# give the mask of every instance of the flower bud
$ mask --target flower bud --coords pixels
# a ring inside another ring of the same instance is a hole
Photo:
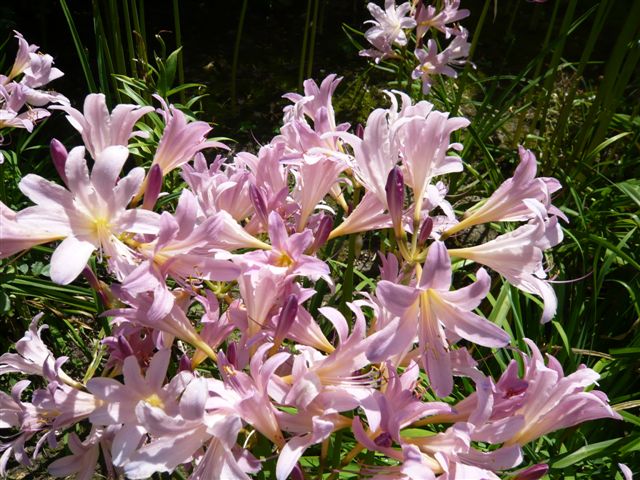
[[[50,151],[53,163],[56,170],[63,181],[67,185],[67,180],[65,172],[65,166],[68,154],[67,150],[62,143],[58,140],[54,138],[50,143]]]
[[[291,294],[287,298],[279,314],[274,337],[274,346],[277,348],[282,342],[296,318],[298,310],[298,298],[295,294]]]
[[[548,464],[537,464],[517,472],[513,479],[514,480],[537,480],[541,478],[546,474],[549,469]]]
[[[364,128],[362,124],[358,123],[355,128],[355,134],[358,138],[363,139],[364,137]]]
[[[153,209],[161,191],[163,175],[160,165],[154,163],[150,170],[147,179],[147,185],[144,195],[142,209],[151,210]]]
[[[262,195],[260,191],[254,184],[249,184],[249,195],[258,219],[264,226],[268,226],[268,217],[266,204]]]
[[[400,168],[396,166],[390,172],[388,176],[385,188],[387,199],[388,209],[393,225],[394,230],[396,237],[400,238],[403,232],[402,223],[404,200],[404,181],[402,172]]]
[[[433,220],[431,217],[427,216],[423,222],[420,228],[418,240],[418,245],[424,245],[428,239],[432,231],[433,227]]]
[[[333,228],[333,219],[328,215],[323,215],[315,232],[314,241],[309,250],[310,255],[314,253],[321,247],[325,244]]]

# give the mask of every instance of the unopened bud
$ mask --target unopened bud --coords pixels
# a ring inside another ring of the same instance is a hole
[[[153,209],[161,191],[162,185],[163,173],[159,164],[153,164],[150,170],[147,178],[147,182],[142,208],[147,210],[151,210]]]
[[[123,359],[128,357],[134,355],[134,353],[133,349],[127,339],[122,335],[118,335],[117,338],[118,347],[120,350],[122,354]]]
[[[254,209],[259,221],[266,227],[268,224],[268,217],[266,204],[262,194],[258,188],[253,184],[249,184],[249,193],[250,199],[253,205]]]
[[[278,346],[282,342],[296,318],[298,310],[298,298],[295,294],[291,294],[287,298],[279,314],[274,337],[274,346]]]
[[[310,253],[314,253],[321,247],[325,244],[333,228],[333,219],[328,215],[323,215],[315,232],[314,241],[309,250]]]
[[[237,366],[238,355],[237,354],[237,343],[233,342],[232,342],[228,344],[228,345],[226,353],[226,358],[228,362],[232,365]]]
[[[365,138],[364,137],[364,128],[362,124],[358,123],[355,128],[355,135],[361,139]]]
[[[516,474],[513,478],[513,480],[537,480],[541,478],[546,474],[549,469],[548,464],[537,464],[532,466],[518,472]]]
[[[191,360],[186,353],[182,353],[184,354],[180,357],[178,368],[179,373],[180,372],[185,371],[192,371],[192,364]]]
[[[385,188],[387,199],[388,209],[393,225],[394,230],[396,237],[400,238],[403,232],[402,223],[404,200],[404,181],[402,172],[400,168],[396,166],[390,172],[388,176]]]
[[[67,184],[67,180],[65,170],[65,166],[68,154],[67,150],[62,143],[58,140],[54,138],[50,143],[50,152],[54,166],[59,175],[65,184]]]
[[[424,245],[428,239],[432,232],[433,228],[433,220],[431,217],[427,216],[423,222],[420,228],[418,240],[418,245]]]

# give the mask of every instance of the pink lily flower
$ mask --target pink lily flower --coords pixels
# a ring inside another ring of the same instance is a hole
[[[4,203],[0,202],[0,258],[6,258],[20,251],[29,249],[33,246],[54,241],[61,239],[60,235],[46,230],[30,226],[23,226],[17,222],[17,213],[9,208]]]
[[[414,324],[416,320],[422,361],[428,373],[433,388],[439,397],[448,396],[453,388],[452,370],[447,337],[462,338],[487,347],[495,348],[507,345],[510,339],[509,335],[501,329],[487,320],[472,312],[486,295],[490,287],[490,276],[481,268],[477,273],[477,280],[474,284],[456,291],[450,291],[452,277],[451,264],[448,252],[443,243],[435,241],[429,249],[418,285],[414,287],[395,284],[384,280],[379,282],[376,293],[383,306],[402,319],[402,323]],[[410,336],[405,338],[398,338],[390,348],[399,351],[403,350],[414,339]]]
[[[193,166],[186,164],[182,165],[182,176],[198,199],[198,203],[205,216],[211,216],[221,211],[226,211],[237,221],[241,221],[247,218],[252,212],[253,208],[249,195],[249,185],[254,181],[250,172],[244,168],[227,165],[223,171],[222,168],[224,159],[218,155],[209,168],[204,155],[200,152],[195,155]]]
[[[117,105],[109,115],[104,94],[89,94],[84,101],[84,114],[68,105],[56,106],[51,108],[63,110],[67,113],[67,120],[81,135],[84,143],[92,158],[96,159],[106,149],[111,146],[127,146],[129,139],[135,136],[145,136],[145,132],[139,131],[133,132],[133,128],[143,115],[153,111],[153,107],[141,107],[136,105],[126,104]]]
[[[391,45],[405,46],[408,40],[405,31],[416,27],[416,21],[411,15],[411,5],[408,1],[396,7],[395,0],[385,0],[385,9],[383,10],[373,2],[370,2],[367,7],[374,20],[369,20],[365,22],[374,25],[365,32],[365,38],[379,50],[382,47],[381,53],[384,54],[391,49]],[[359,55],[364,55],[362,51]]]
[[[80,440],[75,432],[71,433],[67,442],[72,454],[58,459],[51,463],[47,468],[48,472],[55,477],[66,477],[73,474],[77,480],[91,480],[94,476],[100,452],[100,439],[103,431],[94,428],[89,436],[83,441]]]
[[[142,168],[135,168],[119,181],[118,176],[128,156],[128,149],[123,146],[114,146],[106,149],[99,155],[89,176],[83,148],[78,146],[70,152],[65,165],[65,170],[69,191],[58,185],[34,174],[29,174],[22,179],[19,185],[22,192],[37,204],[17,213],[16,220],[21,225],[44,229],[65,240],[56,248],[51,260],[51,277],[54,282],[67,285],[80,274],[94,250],[99,249],[108,256],[113,270],[118,275],[122,276],[122,268],[118,262],[128,263],[133,261],[130,251],[121,238],[128,233],[157,233],[159,216],[155,213],[140,209],[125,209],[140,184],[144,175]]]
[[[533,211],[537,211],[537,217],[526,224],[511,232],[501,235],[493,240],[477,246],[449,250],[449,254],[454,257],[463,258],[488,266],[502,275],[513,285],[523,291],[543,297],[544,306],[541,322],[545,323],[554,316],[557,308],[557,298],[553,289],[549,284],[543,280],[546,275],[542,266],[543,256],[543,251],[559,243],[562,239],[562,232],[558,224],[557,217],[552,217],[545,221],[543,217],[545,211],[539,203],[524,201]]]
[[[522,402],[520,407],[511,414],[523,416],[524,424],[517,430],[512,432],[511,436],[504,445],[524,445],[548,433],[573,426],[587,421],[602,418],[622,419],[609,405],[607,397],[603,392],[597,390],[585,391],[586,387],[595,383],[599,377],[597,373],[583,365],[575,372],[566,377],[558,361],[550,355],[548,366],[544,364],[544,360],[536,345],[531,340],[525,339],[532,353],[531,357],[524,356],[525,362],[525,372],[524,379],[528,384],[525,390],[517,396],[517,401]]]
[[[452,35],[461,35],[464,30],[458,26],[448,26],[449,24],[457,22],[469,16],[471,11],[464,9],[460,10],[460,0],[445,0],[442,9],[438,11],[435,6],[431,5],[425,6],[420,1],[416,13],[416,20],[417,24],[416,33],[416,38],[421,39],[430,28],[434,28],[445,34],[447,39]]]
[[[255,251],[243,255],[242,260],[262,266],[273,266],[279,269],[284,269],[287,277],[303,276],[315,280],[322,278],[330,284],[332,283],[329,273],[329,267],[322,261],[312,256],[303,254],[313,243],[313,235],[310,229],[306,229],[300,233],[295,233],[289,236],[284,222],[277,212],[271,212],[269,216],[269,235],[273,249],[266,251]]]
[[[208,218],[202,223],[198,225],[197,220],[198,203],[190,190],[182,190],[174,216],[165,211],[160,217],[158,236],[152,242],[140,244],[137,249],[145,257],[149,258],[149,263],[159,270],[162,277],[170,276],[178,280],[185,280],[193,277],[198,279],[228,281],[234,280],[240,274],[240,269],[228,260],[215,258],[210,245],[212,240],[224,226],[221,218],[216,216]]]
[[[438,47],[434,39],[430,39],[427,43],[426,49],[419,49],[414,52],[420,64],[412,71],[412,78],[416,79],[421,78],[423,85],[422,93],[426,94],[429,92],[432,82],[432,76],[440,74],[453,78],[457,78],[457,72],[450,65],[460,66],[464,65],[467,61],[471,44],[466,40],[467,32],[463,28],[463,33],[455,37],[450,43],[442,52],[438,53]]]
[[[14,37],[18,40],[18,51],[10,72],[7,78],[7,82],[21,74],[29,67],[31,60],[31,54],[37,52],[39,48],[37,45],[28,43],[21,33],[14,31],[15,35]]]
[[[513,177],[506,180],[498,188],[486,201],[466,214],[464,219],[442,234],[444,238],[471,226],[489,222],[504,221],[525,221],[535,217],[539,209],[531,209],[531,202],[535,202],[543,207],[547,213],[559,216],[566,221],[568,220],[561,211],[551,205],[551,194],[560,189],[562,185],[554,178],[536,177],[536,158],[531,151],[519,146],[520,162],[514,173]]]
[[[159,165],[164,175],[188,162],[200,151],[207,148],[222,148],[228,150],[227,146],[220,142],[206,139],[206,135],[211,131],[211,127],[206,122],[198,121],[188,122],[186,115],[171,105],[167,106],[161,98],[163,106],[163,113],[166,125],[151,165]]]
[[[340,173],[346,169],[348,165],[334,159],[318,155],[305,155],[303,161],[298,165],[297,172],[295,172],[296,181],[296,185],[292,195],[294,199],[300,206],[300,211],[297,225],[297,229],[300,233],[304,228],[311,214],[318,204],[327,194],[337,182]]]
[[[274,373],[289,357],[288,353],[277,353],[264,361],[264,357],[267,350],[271,348],[271,344],[265,344],[258,348],[251,358],[250,369],[250,375],[235,369],[222,353],[219,357],[219,369],[223,378],[224,389],[216,388],[216,393],[229,401],[232,407],[243,420],[250,424],[280,448],[284,445],[284,438],[276,417],[276,410],[269,397],[268,386]]]

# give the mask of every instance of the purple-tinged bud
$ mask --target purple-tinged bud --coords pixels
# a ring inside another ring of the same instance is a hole
[[[298,302],[298,298],[295,294],[291,294],[287,298],[279,314],[274,337],[274,346],[277,348],[282,342],[286,336],[297,315],[299,303]]]
[[[420,228],[418,240],[418,245],[424,245],[428,239],[431,234],[433,227],[433,220],[431,217],[427,216],[423,222]]]
[[[148,175],[142,208],[148,210],[152,210],[156,203],[162,188],[163,173],[159,164],[153,164]]]
[[[309,253],[312,254],[316,252],[321,247],[326,243],[333,228],[333,218],[328,215],[323,215],[316,230],[313,243],[309,249]]]
[[[546,474],[549,469],[548,464],[537,464],[522,470],[516,473],[512,480],[537,480],[541,478]]]
[[[266,227],[268,224],[268,216],[266,204],[263,196],[259,189],[253,184],[249,184],[249,195],[255,211],[259,221]]]
[[[68,154],[68,153],[64,145],[58,140],[54,138],[50,143],[50,152],[54,166],[59,175],[65,184],[67,184],[67,180],[65,172],[65,166]]]
[[[403,230],[402,224],[404,201],[404,181],[402,172],[400,168],[396,166],[390,172],[388,176],[385,188],[389,213],[392,221],[394,230],[396,237],[401,238]]]
[[[393,445],[393,440],[391,436],[388,432],[384,432],[379,435],[379,436],[375,438],[374,443],[380,447],[389,448]]]
[[[179,362],[178,369],[179,372],[186,371],[192,371],[192,364],[191,360],[187,354],[183,352],[183,354],[180,358]]]
[[[110,291],[108,287],[104,283],[99,280],[93,271],[89,266],[85,266],[85,267],[82,271],[82,273],[89,285],[97,294],[100,298],[104,306],[108,306],[111,305],[112,296]]]
[[[293,480],[304,480],[304,476],[303,471],[299,463],[296,463],[296,464],[290,474],[290,479]]]
[[[355,135],[361,139],[365,138],[364,137],[364,128],[362,124],[358,123],[355,128]]]
[[[123,335],[119,335],[115,338],[117,338],[117,344],[119,349],[122,354],[122,358],[124,359],[130,356],[135,355],[133,349],[127,339]]]
[[[237,368],[238,355],[237,354],[237,344],[236,342],[232,342],[228,344],[228,345],[226,353],[226,358],[229,363]]]

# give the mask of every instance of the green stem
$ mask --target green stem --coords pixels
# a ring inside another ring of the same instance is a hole
[[[239,54],[241,41],[245,19],[248,2],[248,0],[243,0],[238,25],[235,41],[233,56],[232,67],[231,89],[232,109],[234,115],[236,114],[237,108],[237,73]]]
[[[181,31],[181,25],[179,7],[179,0],[173,0],[173,5],[174,25],[176,40],[176,48],[178,49],[182,46]],[[183,55],[182,50],[178,56],[178,80],[180,85],[184,85],[184,66]],[[185,90],[181,90],[179,94],[181,103],[185,103],[186,99],[186,94]]]

